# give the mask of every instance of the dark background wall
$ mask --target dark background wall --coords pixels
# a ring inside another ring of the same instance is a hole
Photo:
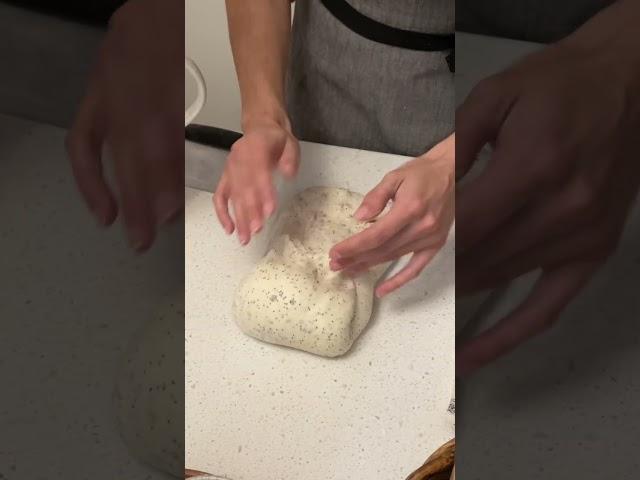
[[[546,43],[555,41],[570,33],[603,8],[611,4],[614,0],[480,0],[456,0],[456,30],[529,41]]]

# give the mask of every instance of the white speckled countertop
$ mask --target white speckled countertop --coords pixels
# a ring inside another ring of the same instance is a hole
[[[231,319],[231,301],[236,286],[264,252],[269,229],[247,248],[241,248],[234,238],[227,237],[217,223],[208,192],[187,188],[185,229],[186,387],[186,466],[239,480],[303,478],[307,480],[402,479],[420,465],[435,449],[454,435],[454,417],[447,412],[454,380],[454,273],[453,238],[418,280],[380,303],[371,323],[346,357],[331,360],[260,342],[243,335]],[[313,144],[303,144],[303,165],[295,188],[281,189],[281,198],[312,185],[339,186],[366,193],[387,171],[407,160],[402,157]],[[205,178],[212,189],[224,158],[219,151],[187,144],[188,169],[195,164],[201,184]]]
[[[145,480],[171,478],[139,463],[129,454],[117,431],[112,404],[114,382],[124,346],[142,324],[159,315],[158,306],[169,294],[182,294],[182,229],[174,227],[163,233],[154,247],[146,256],[132,254],[119,227],[106,230],[97,227],[81,201],[69,169],[62,129],[0,114],[0,158],[2,162],[0,181],[0,240],[0,377],[4,380],[0,413],[0,479],[20,478],[58,480],[89,478],[100,480],[126,479]]]

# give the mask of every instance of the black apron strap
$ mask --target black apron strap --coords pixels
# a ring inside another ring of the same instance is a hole
[[[346,0],[321,0],[322,3],[332,15],[352,31],[370,40],[392,46],[407,49],[432,52],[452,50],[447,57],[447,63],[451,72],[455,72],[455,34],[432,34],[396,28],[386,25],[364,15],[351,6]]]

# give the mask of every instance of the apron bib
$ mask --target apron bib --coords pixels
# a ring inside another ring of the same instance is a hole
[[[348,0],[346,11],[353,9],[352,15],[367,17],[360,24],[344,23],[345,10],[332,12],[319,0],[297,0],[295,8],[287,83],[287,104],[294,132],[300,140],[413,156],[423,153],[454,131],[455,111],[454,76],[446,59],[451,53],[445,38],[454,34],[455,12],[454,0],[400,0],[392,2],[381,0]],[[385,27],[410,31],[436,51],[414,50],[400,38],[383,43],[372,38],[384,38]],[[359,29],[367,27],[368,23],[379,23],[377,31],[375,27],[358,33]]]

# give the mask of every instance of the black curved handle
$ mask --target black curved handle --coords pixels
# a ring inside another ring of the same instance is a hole
[[[231,146],[239,139],[243,136],[238,132],[210,126],[195,124],[191,124],[185,128],[185,139],[197,143],[204,145],[226,150],[230,150]]]

